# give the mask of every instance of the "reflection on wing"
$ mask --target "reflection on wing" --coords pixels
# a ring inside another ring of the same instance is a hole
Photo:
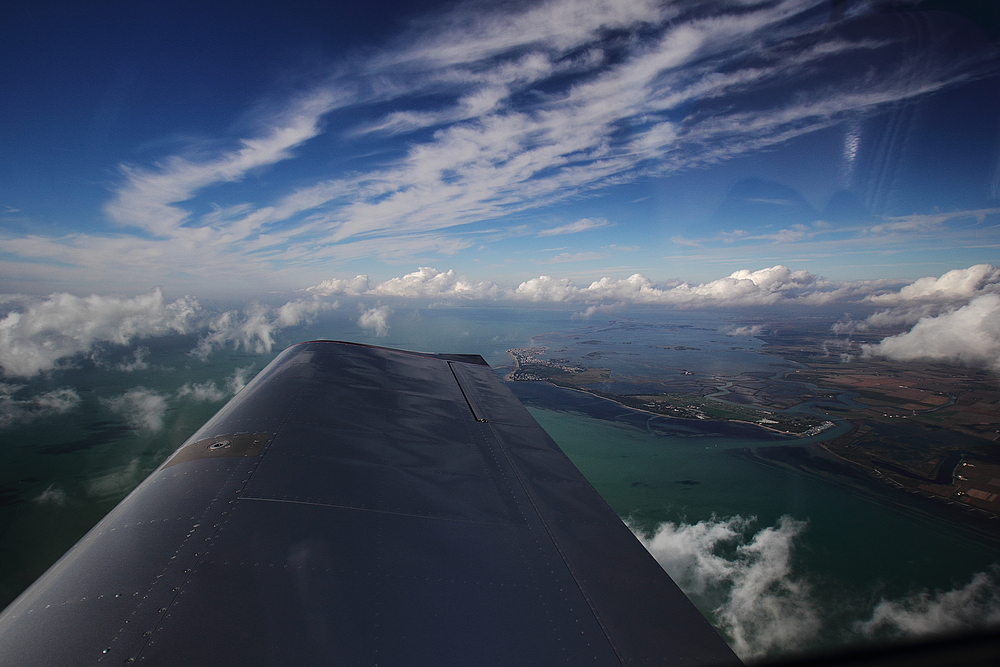
[[[739,664],[731,651],[479,356],[422,354],[321,340],[288,348],[0,616],[0,663],[7,665],[129,664],[178,665],[638,665]]]

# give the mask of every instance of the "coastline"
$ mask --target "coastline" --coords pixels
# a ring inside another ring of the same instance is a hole
[[[782,423],[773,416],[787,417],[784,413],[732,403],[711,396],[685,397],[688,404],[683,408],[676,407],[666,399],[671,394],[635,395],[622,395],[598,390],[580,383],[569,382],[559,376],[570,378],[587,377],[596,372],[602,377],[609,374],[599,369],[538,359],[534,355],[543,353],[549,348],[539,347],[508,349],[507,353],[514,362],[513,369],[503,375],[503,380],[507,382],[543,382],[554,386],[579,392],[610,401],[624,408],[660,417],[696,422],[715,421],[754,427],[784,436],[800,439],[814,437],[835,427],[836,423],[831,420],[811,419],[817,423],[802,430],[783,429],[772,425]],[[699,408],[710,403],[714,403],[732,413],[756,413],[745,418],[730,416],[709,415]],[[651,405],[659,405],[658,399],[670,409],[656,410],[650,409]],[[535,371],[525,371],[524,366],[531,366]],[[699,407],[692,408],[690,403],[701,403]],[[638,399],[648,399],[642,404],[637,404]],[[806,419],[800,417],[788,419]]]
[[[820,442],[801,442],[833,429],[837,424],[830,419],[822,420],[820,427],[802,432],[787,431],[756,420],[733,418],[686,417],[645,408],[621,396],[555,378],[524,371],[524,365],[548,371],[553,375],[563,374],[573,378],[593,369],[562,363],[556,364],[535,358],[533,354],[541,354],[546,348],[537,347],[507,351],[514,363],[513,368],[502,376],[504,380],[513,384],[541,384],[606,401],[631,412],[693,424],[730,424],[742,428],[751,427],[771,433],[783,439],[783,443],[730,450],[729,454],[760,464],[795,471],[800,474],[819,477],[870,497],[888,502],[905,510],[944,518],[965,528],[980,541],[986,539],[991,545],[1000,542],[1000,522],[995,515],[976,507],[903,485],[874,466],[850,460],[826,445],[845,434],[834,434]],[[728,403],[715,398],[701,397],[719,403]]]

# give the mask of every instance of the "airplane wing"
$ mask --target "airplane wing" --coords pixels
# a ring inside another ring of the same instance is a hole
[[[380,665],[740,665],[734,654],[480,356],[415,353],[341,342],[313,341],[286,349],[0,616],[0,665]]]

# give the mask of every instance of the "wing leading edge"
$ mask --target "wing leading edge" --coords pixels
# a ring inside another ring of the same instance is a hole
[[[4,665],[75,664],[230,665],[645,665],[740,664],[727,646],[482,359],[471,355],[430,355],[339,342],[312,341],[285,350],[0,616],[0,660]]]

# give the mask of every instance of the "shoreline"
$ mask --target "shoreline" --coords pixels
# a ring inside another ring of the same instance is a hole
[[[817,420],[821,422],[801,432],[779,429],[762,422],[736,418],[716,417],[690,417],[668,414],[628,404],[624,400],[628,396],[621,396],[568,383],[562,383],[551,378],[541,377],[526,373],[529,377],[519,378],[515,376],[522,371],[522,355],[534,363],[571,374],[580,372],[581,367],[557,365],[545,360],[535,359],[532,355],[541,353],[549,349],[543,345],[538,347],[509,349],[507,352],[514,364],[512,369],[503,375],[504,382],[542,382],[552,386],[579,392],[609,401],[629,410],[666,418],[692,422],[713,421],[737,424],[754,427],[797,439],[810,438],[836,427],[836,422],[829,419]],[[772,414],[780,409],[776,408],[766,409],[746,406],[729,402],[709,396],[699,396],[701,400],[712,401],[738,409],[755,410]]]

